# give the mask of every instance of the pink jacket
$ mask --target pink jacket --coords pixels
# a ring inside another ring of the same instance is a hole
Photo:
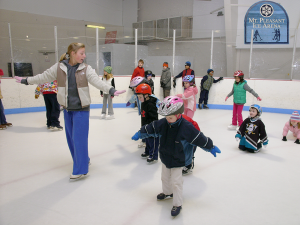
[[[182,94],[178,94],[175,96],[181,97],[184,103],[184,107],[189,109],[193,111],[196,111],[196,97],[195,97],[198,92],[198,91],[197,87],[190,86],[189,88],[185,89],[184,93]]]
[[[292,133],[293,131],[293,136],[297,138],[298,139],[300,139],[300,128],[299,130],[297,124],[296,127],[290,126],[290,121],[286,122],[286,123],[283,129],[283,136],[287,136],[289,129]]]

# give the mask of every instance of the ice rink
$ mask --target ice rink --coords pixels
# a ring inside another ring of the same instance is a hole
[[[140,156],[144,149],[137,148],[138,142],[132,141],[131,137],[139,130],[140,120],[136,110],[132,108],[114,108],[116,120],[100,120],[101,109],[90,109],[89,152],[91,163],[89,177],[71,183],[68,178],[72,171],[72,159],[67,144],[64,131],[47,131],[45,112],[14,114],[6,115],[7,121],[13,123],[13,127],[0,131],[0,225],[79,225],[83,224],[96,225],[146,225],[161,224],[242,225],[278,225],[276,224],[300,225],[300,162],[300,145],[294,144],[295,139],[290,132],[286,142],[281,141],[283,126],[291,116],[287,114],[263,113],[262,117],[269,139],[269,146],[256,154],[240,151],[234,137],[237,132],[227,130],[227,126],[231,123],[232,110],[197,110],[194,117],[204,134],[212,139],[222,152],[216,157],[198,148],[195,155],[195,167],[192,174],[184,177],[183,195],[184,199],[183,209],[177,218],[171,218],[172,200],[156,201],[156,195],[162,192],[160,175],[161,171],[161,162],[149,165]],[[243,111],[244,120],[248,115],[248,111]],[[62,127],[64,126],[62,113],[60,119]]]

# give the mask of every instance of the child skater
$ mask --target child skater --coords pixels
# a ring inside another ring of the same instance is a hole
[[[209,109],[209,107],[207,106],[209,91],[213,83],[216,83],[224,79],[222,78],[224,77],[220,77],[220,78],[216,80],[213,78],[214,72],[212,69],[208,69],[207,71],[207,75],[206,75],[202,78],[200,88],[201,90],[200,95],[198,108],[201,109],[202,109],[202,102],[204,101],[203,109]]]
[[[300,138],[300,117],[298,111],[294,111],[291,116],[289,121],[287,122],[286,123],[283,129],[283,137],[282,141],[287,141],[287,138],[286,138],[288,131],[290,131],[292,132],[294,137],[296,137],[296,141],[293,143],[300,144],[299,140]]]
[[[233,96],[233,103],[234,101],[233,107],[233,111],[232,124],[227,127],[231,130],[235,130],[238,129],[237,122],[238,120],[238,124],[240,127],[243,121],[242,114],[243,107],[246,102],[246,91],[250,92],[250,93],[256,97],[258,101],[262,100],[255,91],[248,86],[247,81],[242,78],[244,78],[244,74],[241,70],[237,70],[234,74],[235,81],[233,85],[232,91],[229,93],[225,99],[225,102],[232,94]]]
[[[142,104],[141,105],[141,122],[142,126],[149,124],[154,121],[158,120],[158,116],[156,104],[157,99],[156,98],[151,96],[151,87],[147,84],[144,83],[137,86],[135,92],[137,95],[139,100]],[[150,164],[157,162],[158,158],[158,153],[159,137],[147,137],[149,138],[145,138],[146,144],[145,151],[142,155],[141,153],[142,158],[147,158],[147,162]]]
[[[60,124],[59,118],[60,114],[60,106],[57,100],[57,82],[56,80],[52,82],[47,82],[43,84],[39,84],[35,90],[35,99],[38,99],[41,93],[43,95],[46,108],[47,128],[47,129],[56,130],[63,130],[63,128]]]
[[[187,75],[181,80],[183,80],[184,86],[185,89],[183,94],[179,94],[175,95],[183,99],[184,105],[184,114],[192,119],[196,110],[196,98],[195,96],[198,92],[198,90],[196,86],[193,81],[194,80],[194,76],[192,75]]]
[[[151,88],[152,92],[153,95],[154,93],[154,83],[152,79],[152,76],[155,76],[152,72],[151,70],[147,70],[145,73],[145,77],[147,81],[147,82]]]
[[[143,67],[144,63],[144,62],[141,58],[138,62],[138,66],[134,69],[131,79],[132,80],[136,77],[145,77],[145,72]],[[135,109],[136,109],[140,110],[138,108],[138,104],[139,103],[135,102]]]
[[[114,115],[112,99],[113,99],[114,95],[110,95],[109,93],[105,92],[104,92],[100,90],[101,97],[103,97],[103,103],[102,110],[101,119],[114,119]],[[108,66],[107,65],[104,69],[103,76],[102,80],[109,85],[114,87],[115,89],[115,84],[113,76],[113,74],[111,74],[112,70],[112,67]],[[106,112],[107,104],[108,102],[108,116],[106,116]]]
[[[85,56],[85,45],[81,43],[71,43],[68,47],[68,51],[60,57],[60,61],[44,72],[33,77],[24,78],[15,76],[16,82],[24,84],[38,84],[57,80],[58,84],[58,90],[57,97],[59,104],[64,107],[64,116],[66,136],[68,144],[73,160],[73,171],[69,178],[72,181],[80,179],[86,176],[89,171],[89,163],[90,159],[88,155],[88,140],[90,107],[91,101],[88,82],[93,85],[93,86],[110,94],[116,96],[125,92],[125,90],[121,91],[117,91],[111,86],[103,82],[92,67],[84,63]]]
[[[170,95],[171,83],[171,75],[170,68],[168,66],[168,62],[164,62],[163,64],[163,68],[160,80],[160,85],[163,89],[163,96],[164,98]]]
[[[0,130],[3,130],[7,128],[8,127],[12,126],[12,123],[8,123],[6,120],[5,114],[4,112],[4,108],[2,102],[3,97],[1,93],[1,78],[4,74],[2,69],[0,69]]]
[[[183,78],[187,75],[194,75],[194,79],[195,77],[195,75],[194,70],[193,70],[189,67],[191,67],[191,62],[189,61],[188,60],[185,64],[185,70],[184,70],[176,76],[173,79],[173,86],[175,89],[176,85],[176,79],[181,77]],[[193,80],[193,84],[195,84],[195,80]],[[182,86],[184,86],[183,82],[182,81]]]
[[[132,137],[133,140],[137,140],[141,138],[156,137],[160,137],[159,153],[162,163],[162,186],[163,192],[157,196],[157,200],[162,200],[170,198],[173,198],[173,207],[171,211],[171,216],[177,216],[182,208],[183,199],[182,194],[183,190],[182,167],[184,168],[187,155],[192,155],[193,151],[193,146],[200,146],[202,149],[211,153],[216,157],[216,153],[221,153],[218,147],[214,146],[212,140],[204,135],[203,133],[198,131],[193,125],[182,117],[182,114],[184,110],[183,100],[176,96],[170,96],[165,98],[158,109],[158,113],[166,118],[164,118],[144,126]]]
[[[238,142],[239,140],[239,149],[245,151],[247,150],[248,152],[255,153],[260,151],[262,147],[262,144],[266,149],[268,142],[268,138],[266,132],[264,123],[262,122],[260,118],[262,113],[262,110],[260,106],[256,104],[254,104],[250,106],[249,113],[249,117],[243,121],[235,137]]]

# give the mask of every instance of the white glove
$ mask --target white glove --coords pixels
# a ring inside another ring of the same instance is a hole
[[[235,138],[237,142],[241,141],[239,140],[241,139],[237,137]]]

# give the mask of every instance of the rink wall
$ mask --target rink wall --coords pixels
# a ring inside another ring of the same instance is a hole
[[[247,94],[247,102],[245,105],[244,110],[248,110],[248,106],[255,103],[259,103],[265,112],[284,113],[290,114],[294,110],[300,111],[300,81],[274,80],[262,80],[252,79],[247,81],[248,85],[262,98],[262,102],[258,102],[255,97],[248,93]],[[45,111],[44,103],[42,95],[39,99],[34,99],[36,85],[23,85],[16,83],[14,79],[8,78],[2,79],[1,89],[3,97],[2,101],[5,109],[5,113],[9,114],[30,112]],[[225,98],[230,91],[232,90],[234,79],[230,78],[226,78],[220,82],[213,85],[209,93],[209,99],[208,104],[210,108],[217,109],[225,109],[232,110],[233,99],[231,96],[225,103]],[[114,98],[113,102],[115,108],[123,108],[133,93],[130,88],[128,88],[131,76],[115,76],[116,90],[126,90],[126,93]],[[92,100],[91,108],[98,108],[102,107],[102,100],[99,90],[90,85],[90,92]],[[158,76],[154,79],[155,95],[161,99],[163,99],[162,87],[160,89],[160,77]],[[177,79],[177,88],[170,91],[172,95],[183,93],[183,89],[181,85],[181,79]],[[196,83],[199,91],[200,82],[202,78],[196,78]],[[200,90],[196,97],[198,102]]]

